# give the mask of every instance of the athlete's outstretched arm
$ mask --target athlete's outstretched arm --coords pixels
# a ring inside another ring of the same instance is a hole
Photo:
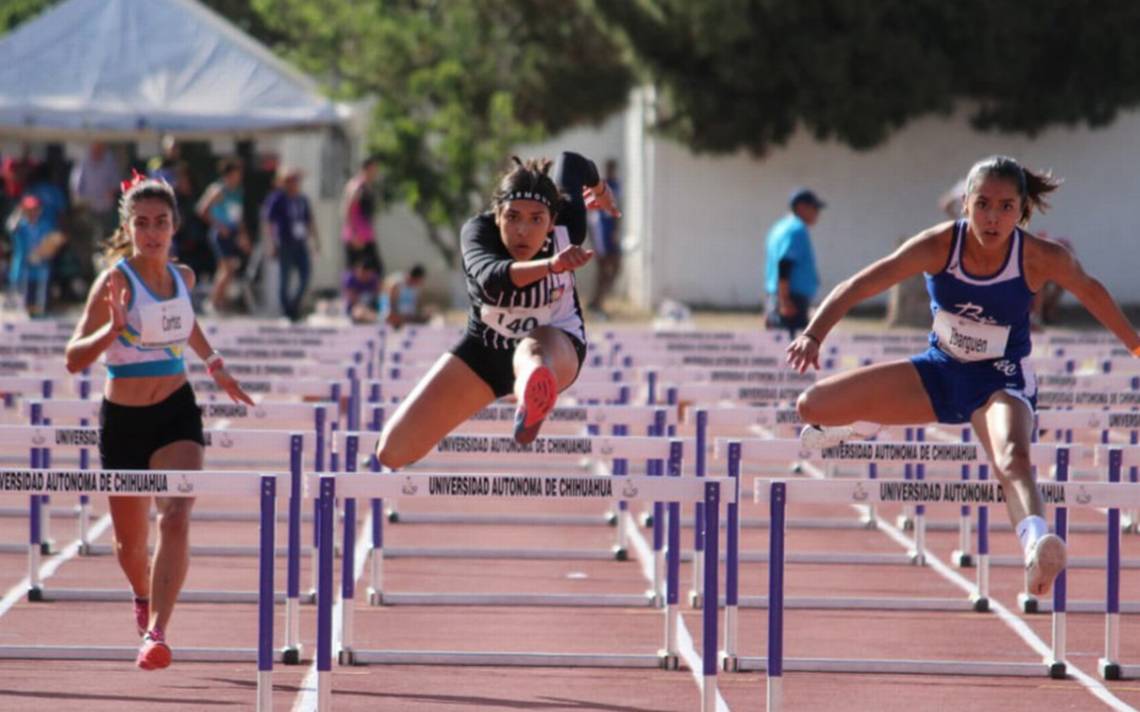
[[[1140,356],[1140,337],[1108,291],[1099,280],[1085,272],[1076,257],[1062,245],[1045,241],[1036,241],[1034,252],[1034,260],[1047,280],[1054,281],[1075,296],[1100,323],[1114,334],[1135,355]]]
[[[852,307],[904,280],[923,272],[937,273],[943,268],[947,259],[951,237],[952,223],[944,223],[928,229],[909,239],[893,253],[876,261],[834,287],[824,300],[801,335],[790,344],[787,350],[787,362],[802,373],[810,364],[818,367],[818,354],[820,343],[832,329]]]
[[[92,364],[114,341],[124,329],[126,320],[125,312],[130,299],[129,286],[113,267],[98,277],[92,285],[84,310],[65,349],[66,368],[71,373],[78,373]]]

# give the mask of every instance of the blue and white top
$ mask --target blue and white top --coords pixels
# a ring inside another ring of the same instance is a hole
[[[104,353],[103,358],[109,378],[122,378],[176,375],[184,372],[183,351],[193,329],[195,317],[188,289],[176,266],[167,264],[175,285],[175,294],[166,300],[155,295],[124,258],[114,265],[127,279],[131,293],[127,311],[127,322],[123,331]]]
[[[937,274],[925,274],[934,321],[929,343],[959,361],[978,361],[1004,359],[1019,361],[1030,354],[1030,312],[1034,293],[1026,284],[1023,265],[1024,235],[1018,227],[1014,229],[1004,264],[995,274],[983,277],[969,274],[965,269],[962,258],[967,232],[967,221],[959,220],[954,225],[952,242],[946,266]]]

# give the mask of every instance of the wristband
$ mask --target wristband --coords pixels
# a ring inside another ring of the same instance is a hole
[[[1140,346],[1135,347],[1131,352],[1133,356],[1140,358]]]
[[[212,376],[216,371],[224,367],[224,362],[222,356],[214,350],[205,360],[207,374]]]

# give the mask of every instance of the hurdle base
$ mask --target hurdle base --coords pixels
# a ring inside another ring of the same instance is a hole
[[[383,592],[370,587],[367,590],[367,595],[368,605],[375,607],[382,606],[384,602],[383,599]]]
[[[1067,667],[1065,661],[1050,660],[1052,661],[1048,661],[1049,672],[1049,676],[1051,679],[1060,680],[1066,679],[1067,675]]]
[[[301,661],[301,646],[299,645],[296,647],[284,647],[280,650],[281,662],[285,665],[298,665]]]
[[[1018,594],[1017,600],[1019,609],[1024,613],[1029,614],[1035,614],[1043,612],[1037,598],[1025,592]]]
[[[858,525],[867,530],[878,530],[878,520],[873,514],[862,514],[858,520]]]
[[[54,545],[54,540],[48,540],[40,542],[40,551],[41,555],[51,555],[56,552]]]
[[[675,671],[679,669],[679,656],[675,653],[671,653],[662,649],[658,654],[661,669],[671,671]]]
[[[623,562],[629,560],[629,554],[627,548],[615,545],[611,549],[614,560]]]
[[[612,527],[616,527],[618,523],[619,517],[619,513],[615,511],[608,511],[605,516],[605,524]]]
[[[688,598],[689,602],[691,608],[699,610],[703,607],[703,595],[698,591],[694,590],[690,590]]]
[[[400,516],[398,511],[394,509],[389,508],[385,514],[388,523],[395,524],[400,522]]]
[[[908,560],[911,565],[921,567],[926,565],[925,557],[923,552],[916,549],[910,549],[907,553]]]
[[[951,560],[954,566],[958,568],[972,568],[974,565],[974,559],[971,553],[958,550],[954,550],[951,555]]]
[[[92,543],[80,543],[77,547],[77,555],[85,557],[93,555]]]
[[[43,602],[45,599],[43,587],[29,587],[27,595],[27,600],[30,602]]]
[[[298,599],[302,604],[311,604],[315,605],[317,602],[317,593],[316,589],[312,589],[302,594],[299,594]]]
[[[343,648],[338,651],[337,656],[338,665],[346,666],[355,665],[356,663],[356,658],[355,651],[350,648]]]
[[[720,667],[723,672],[740,672],[739,659],[738,655],[731,655],[727,654],[722,651],[719,656],[720,658]]]
[[[975,612],[983,613],[991,611],[988,597],[980,595],[976,593],[970,595],[969,599]]]
[[[652,528],[654,524],[654,518],[652,513],[646,512],[641,515],[639,519],[640,523],[643,528]]]
[[[897,528],[903,531],[912,531],[914,528],[914,519],[905,515],[899,515],[896,519],[895,524]]]
[[[1098,671],[1101,678],[1108,681],[1116,681],[1123,679],[1122,669],[1119,663],[1101,657],[1098,661]]]

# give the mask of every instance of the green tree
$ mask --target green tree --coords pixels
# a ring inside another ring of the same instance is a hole
[[[744,148],[761,155],[771,144],[783,144],[801,124],[820,139],[835,138],[859,150],[873,147],[911,119],[935,112],[948,112],[960,101],[971,107],[971,119],[977,128],[1035,133],[1050,125],[1085,123],[1096,127],[1112,121],[1118,111],[1140,101],[1140,44],[1134,37],[1140,22],[1140,4],[1129,0],[1036,0],[1028,5],[1014,0],[715,0],[633,0],[617,2],[594,0],[594,12],[634,54],[643,72],[658,86],[660,128],[699,151],[726,152]]]
[[[614,44],[575,3],[546,0],[371,0],[349,3],[326,0],[252,0],[270,30],[283,37],[273,48],[327,84],[332,95],[342,99],[374,98],[376,102],[368,138],[370,149],[382,157],[386,195],[406,202],[427,228],[429,238],[450,265],[456,264],[455,236],[466,217],[486,198],[513,145],[536,140],[573,124],[600,120],[624,105],[633,77]]]
[[[0,5],[0,35],[5,34],[19,24],[37,14],[50,4],[54,4],[58,0],[4,0]]]

